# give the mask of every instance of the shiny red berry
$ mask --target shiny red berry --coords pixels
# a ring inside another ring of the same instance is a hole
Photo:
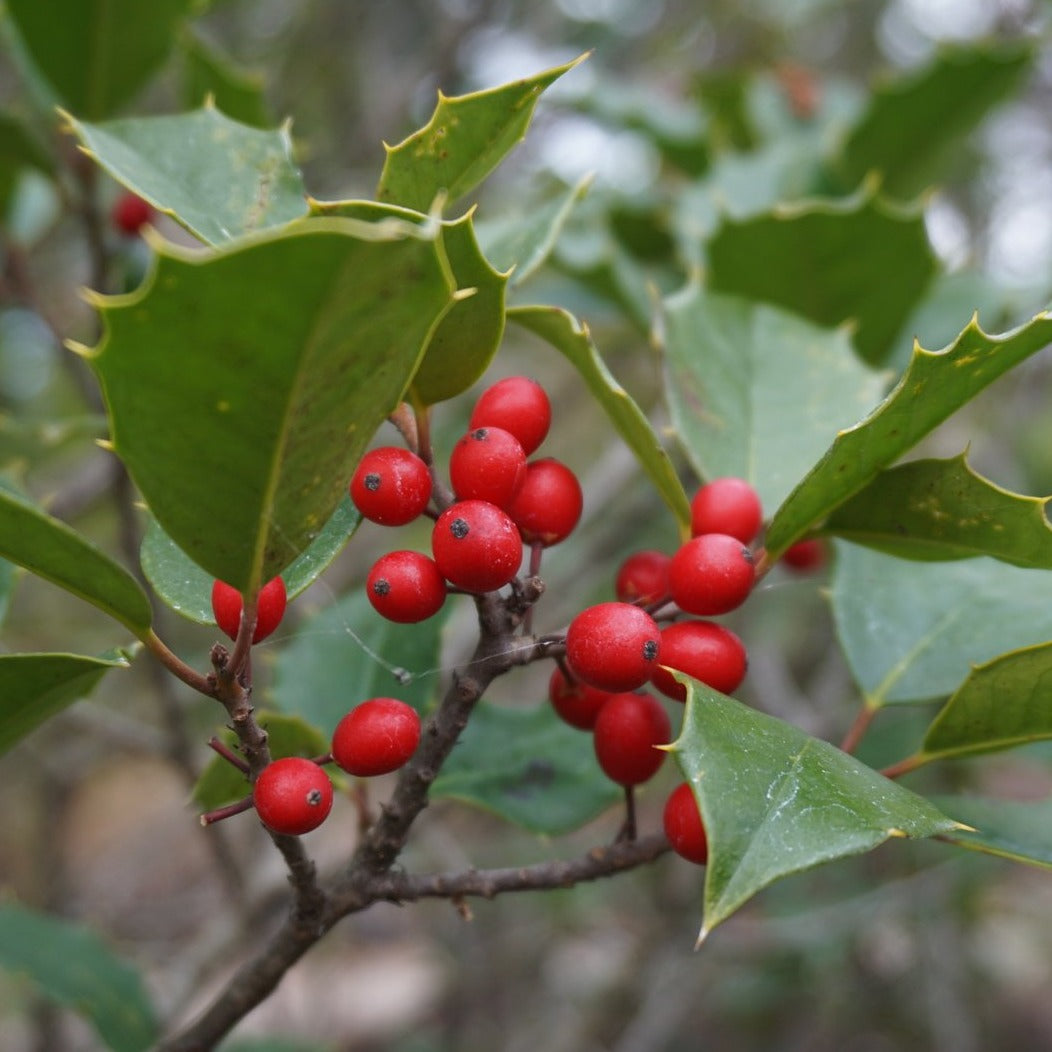
[[[648,780],[657,772],[665,758],[665,751],[657,747],[670,743],[671,735],[671,722],[662,704],[650,694],[619,693],[613,695],[600,710],[593,729],[593,739],[596,757],[602,770],[612,781],[625,786],[636,785]]]
[[[712,616],[726,613],[741,605],[748,596],[755,581],[755,571],[752,553],[740,540],[729,535],[712,533],[696,537],[682,545],[672,557],[669,567],[669,585],[673,600],[684,611],[703,616]]]
[[[362,702],[341,719],[334,732],[331,749],[334,762],[343,770],[355,776],[368,777],[390,773],[402,767],[416,751],[421,736],[421,722],[417,711],[403,701],[394,698],[380,697]]]
[[[647,605],[658,601],[668,595],[668,571],[670,556],[663,552],[655,550],[642,550],[629,555],[622,563],[615,578],[615,593],[620,601]]]
[[[509,516],[494,504],[480,500],[468,500],[453,504],[440,515],[432,531],[432,553],[441,573],[452,584],[469,592],[480,593],[496,590],[508,583],[517,573],[522,561],[522,541],[517,528]]]
[[[262,587],[257,598],[257,616],[252,642],[257,643],[271,634],[281,622],[287,605],[287,595],[284,580],[278,575]],[[218,627],[231,639],[236,639],[240,625],[243,606],[243,599],[240,592],[224,582],[216,580],[213,585],[211,600],[213,613]]]
[[[821,538],[809,538],[797,542],[789,547],[782,555],[781,560],[789,569],[803,573],[815,571],[823,567],[828,558],[828,550],[826,542]]]
[[[373,565],[366,579],[366,592],[371,605],[386,619],[398,623],[415,623],[431,617],[443,606],[447,593],[445,580],[433,559],[417,551],[399,550],[382,555]]]
[[[431,496],[432,481],[429,469],[422,459],[404,447],[388,446],[374,449],[364,455],[350,480],[349,491],[353,502],[364,518],[388,526],[403,525],[417,518],[425,509]]]
[[[680,671],[724,694],[733,694],[744,678],[747,667],[746,650],[738,635],[713,621],[691,620],[671,624],[662,629],[660,647],[661,665]],[[665,667],[658,667],[652,672],[651,681],[662,693],[675,700],[685,701],[687,690]]]
[[[470,428],[497,427],[509,432],[517,438],[527,457],[541,444],[549,429],[551,418],[551,406],[546,393],[539,383],[527,377],[515,376],[498,381],[486,389],[477,400],[470,418]]]
[[[660,631],[654,619],[640,607],[620,602],[606,602],[587,608],[577,615],[570,624],[566,636],[566,656],[572,672],[585,682],[601,690],[616,692],[632,690],[644,684],[659,664]]]
[[[518,527],[524,542],[529,544],[538,543],[545,547],[559,543],[570,534],[579,521],[583,507],[583,494],[575,474],[564,464],[553,458],[544,458],[528,463],[526,470],[526,477],[507,510]]]
[[[121,234],[131,237],[139,234],[142,227],[150,221],[154,214],[154,210],[150,204],[136,194],[128,192],[122,194],[115,200],[111,212],[111,220],[114,226]]]
[[[759,531],[763,520],[761,501],[758,494],[752,485],[744,479],[733,477],[724,477],[715,479],[699,488],[691,503],[691,528],[694,536],[711,533],[727,534],[736,538],[744,544],[752,543]]]
[[[319,826],[329,814],[333,803],[333,786],[327,774],[319,765],[308,759],[297,757],[288,757],[272,761],[259,775],[253,789],[253,802],[261,821],[276,834],[301,835]]]
[[[579,729],[586,730],[592,729],[599,712],[605,702],[613,695],[578,680],[569,681],[557,665],[553,670],[549,682],[548,693],[549,699],[555,711],[564,722]]]
[[[689,784],[684,782],[675,788],[668,798],[663,813],[663,821],[664,829],[674,851],[682,857],[699,865],[706,865],[708,858],[707,835],[697,802]]]
[[[450,457],[449,469],[450,481],[458,499],[482,499],[506,509],[526,478],[526,456],[518,440],[509,432],[493,426],[475,428],[456,442]]]

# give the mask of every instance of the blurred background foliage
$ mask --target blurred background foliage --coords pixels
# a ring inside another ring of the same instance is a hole
[[[949,342],[976,309],[987,331],[1003,331],[1047,304],[1052,278],[1051,6],[1041,0],[538,0],[405,0],[385,4],[335,0],[216,0],[195,18],[171,60],[128,109],[137,114],[178,112],[214,91],[219,106],[245,122],[273,126],[288,116],[307,188],[320,200],[372,196],[384,150],[426,121],[438,90],[458,95],[595,52],[546,94],[526,142],[486,185],[478,214],[480,230],[591,177],[591,187],[562,236],[552,263],[519,292],[519,302],[557,302],[587,320],[617,377],[662,421],[659,366],[648,341],[654,294],[681,286],[720,207],[741,216],[794,196],[852,193],[867,176],[866,152],[841,149],[844,135],[880,85],[917,75],[948,48],[999,50],[1011,72],[982,105],[961,84],[884,185],[891,197],[921,203],[929,241],[943,268],[934,293],[904,326],[884,367],[901,368],[914,334],[931,350]],[[378,908],[341,926],[223,1047],[408,1052],[676,1052],[687,1049],[864,1052],[1052,1047],[1048,985],[1052,977],[1052,888],[1043,872],[929,843],[895,844],[769,888],[694,953],[701,901],[701,871],[675,858],[595,887],[472,904],[470,921],[447,903]],[[88,923],[141,968],[162,1012],[184,1016],[200,1006],[200,990],[232,970],[243,947],[257,945],[284,910],[281,868],[250,821],[201,832],[187,797],[217,717],[140,660],[0,760],[0,888],[55,915]],[[40,161],[0,187],[6,213],[0,331],[0,470],[123,560],[144,524],[115,511],[113,462],[90,442],[105,432],[97,397],[55,337],[92,341],[95,320],[78,287],[134,288],[146,267],[147,248],[108,232],[91,241],[50,167],[81,165],[68,140],[38,122]],[[584,603],[608,596],[618,560],[634,548],[674,544],[674,525],[566,363],[513,331],[495,369],[534,373],[552,390],[556,421],[545,449],[581,473],[588,502],[582,529],[546,559],[545,620],[558,625]],[[823,584],[777,571],[764,583],[765,599],[730,619],[751,649],[745,700],[836,741],[854,716],[859,697],[833,639]],[[934,435],[929,451],[951,456],[971,442],[971,461],[1004,485],[1041,496],[1052,491],[1048,361],[1039,355]],[[511,864],[580,851],[615,834],[621,816],[613,812],[552,845],[480,813],[442,801],[425,815],[405,862],[423,870]],[[8,650],[108,647],[112,631],[103,617],[28,579],[12,596],[3,643]],[[0,1048],[57,1052],[93,1049],[99,1039],[79,1017],[38,999],[28,982],[0,974]],[[922,773],[926,789],[976,787],[1028,799],[1052,792],[1051,750],[1034,745],[1003,756]],[[331,571],[297,603],[275,641],[260,647],[261,694],[278,647],[309,630],[297,627],[357,583],[387,538],[365,526]],[[934,710],[907,706],[886,712],[866,740],[862,758],[877,765],[904,756]],[[5,115],[33,116],[41,97],[12,62],[0,58],[0,97]],[[164,634],[191,663],[204,668],[213,632],[169,617]],[[543,698],[545,672],[531,668],[495,686],[494,699],[510,703]],[[463,430],[473,392],[436,410],[436,448],[446,450]],[[355,833],[347,814],[308,843],[324,862],[338,862]],[[448,662],[460,655],[472,625],[466,609],[445,626]],[[669,771],[641,799],[641,825],[656,829]],[[98,174],[100,208],[119,191]]]

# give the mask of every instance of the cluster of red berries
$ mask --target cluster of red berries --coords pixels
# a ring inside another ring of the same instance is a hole
[[[551,457],[528,460],[542,442],[551,424],[551,405],[543,388],[531,379],[515,375],[491,385],[479,397],[470,416],[469,429],[456,443],[449,459],[449,479],[454,499],[441,509],[435,499],[435,477],[431,468],[419,455],[401,446],[383,446],[364,454],[348,487],[354,504],[365,518],[386,526],[403,526],[427,512],[434,518],[430,554],[401,548],[379,557],[366,577],[368,600],[381,615],[394,622],[414,624],[439,612],[450,589],[476,594],[499,590],[517,576],[523,560],[523,546],[545,548],[568,537],[580,518],[584,500],[577,478],[565,464]]]

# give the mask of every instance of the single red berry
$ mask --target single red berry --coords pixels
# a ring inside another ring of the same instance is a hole
[[[308,759],[297,757],[287,757],[272,761],[259,775],[253,789],[253,802],[261,822],[277,834],[301,835],[319,826],[329,814],[333,803],[333,787],[328,775],[319,765]]]
[[[754,487],[744,479],[733,477],[725,477],[715,479],[699,488],[691,503],[691,528],[694,536],[711,533],[725,534],[735,537],[744,544],[752,543],[759,531],[763,520],[761,501]]]
[[[569,681],[557,665],[550,676],[548,691],[549,699],[556,712],[563,721],[572,726],[584,730],[592,729],[599,712],[605,702],[614,695],[608,692],[600,690],[578,680]]]
[[[589,607],[577,615],[570,624],[566,636],[566,656],[572,672],[585,682],[601,690],[616,692],[632,690],[644,684],[658,665],[660,632],[654,619],[640,607],[620,602],[606,602]]]
[[[682,857],[699,865],[706,865],[708,857],[707,835],[699,808],[690,785],[684,782],[672,791],[666,802],[663,814],[664,829],[674,851]]]
[[[431,617],[443,606],[446,596],[446,582],[433,559],[419,552],[399,549],[382,556],[374,563],[366,579],[366,592],[371,605],[384,617],[396,623],[415,623]]]
[[[684,673],[724,694],[733,694],[744,678],[747,667],[746,649],[738,636],[728,629],[712,621],[694,620],[673,623],[662,629],[660,642],[661,666],[653,670],[650,681],[666,696],[679,701],[686,701],[686,687],[679,683],[666,668],[671,668]]]
[[[450,481],[458,499],[482,499],[506,509],[520,488],[526,476],[526,456],[519,441],[509,432],[497,427],[476,427],[457,442],[451,454],[449,466]]]
[[[432,531],[432,550],[435,561],[444,577],[454,585],[469,592],[480,593],[496,590],[508,583],[517,573],[522,561],[522,541],[515,524],[506,513],[491,503],[480,500],[468,500],[453,504],[439,516]]]
[[[116,199],[113,205],[111,213],[111,220],[114,226],[121,234],[131,237],[139,234],[142,227],[150,221],[154,214],[154,210],[149,203],[137,195],[126,191]]]
[[[671,556],[656,550],[641,550],[630,555],[622,562],[615,580],[615,592],[619,601],[648,605],[660,600],[668,595],[668,569]]]
[[[682,545],[672,557],[669,567],[669,584],[673,600],[684,611],[703,616],[722,615],[741,605],[749,595],[755,581],[755,571],[752,553],[740,540],[729,535],[712,533],[696,537]]]
[[[527,463],[525,479],[508,508],[509,513],[518,527],[524,542],[530,544],[537,542],[546,547],[559,543],[571,533],[579,520],[583,509],[583,496],[580,485],[574,473],[564,464],[553,458],[544,458]]]
[[[668,744],[671,738],[671,722],[662,704],[650,694],[618,693],[609,698],[598,714],[593,731],[593,739],[596,756],[602,770],[612,781],[625,786],[636,785],[649,780],[657,771],[665,759],[665,751],[656,747]]]
[[[404,447],[389,446],[373,449],[364,455],[354,473],[349,486],[350,495],[357,509],[367,519],[388,526],[403,525],[418,517],[425,510],[431,495],[432,481],[429,469],[422,459]]]
[[[828,559],[828,549],[825,541],[821,538],[809,538],[797,542],[789,547],[782,555],[781,560],[789,569],[801,572],[808,572],[820,569]]]
[[[271,634],[281,622],[287,605],[287,595],[284,580],[278,575],[261,588],[257,600],[257,616],[252,642],[257,643]],[[211,600],[213,612],[218,627],[231,639],[236,639],[240,625],[244,599],[238,590],[217,579],[213,585]]]
[[[342,769],[355,776],[368,777],[389,773],[402,767],[414,753],[420,740],[421,724],[418,712],[406,703],[395,698],[379,697],[362,702],[341,719],[333,734],[331,750],[334,762]]]
[[[497,427],[509,432],[517,438],[527,457],[541,444],[549,429],[551,418],[551,406],[546,393],[539,383],[527,377],[515,376],[498,381],[483,391],[475,405],[469,423],[471,429],[482,427]]]

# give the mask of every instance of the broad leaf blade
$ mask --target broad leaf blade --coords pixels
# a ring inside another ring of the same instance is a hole
[[[672,749],[699,802],[709,839],[709,859],[706,872],[703,938],[760,890],[783,877],[835,859],[868,851],[892,837],[928,837],[950,831],[958,825],[921,797],[891,781],[826,742],[810,737],[799,729],[743,705],[684,677],[689,689],[684,726]]]
[[[284,225],[307,214],[308,206],[302,180],[292,158],[292,144],[287,128],[262,130],[234,121],[211,105],[186,114],[122,119],[94,125],[68,117],[70,127],[93,158],[114,178],[171,217],[203,242],[217,246],[251,232]]]
[[[832,586],[832,607],[841,648],[870,706],[941,699],[957,690],[975,662],[987,662],[1006,652],[1052,640],[1052,575],[1044,571],[1018,568],[984,557],[956,562],[912,563],[855,545],[838,544]]]
[[[166,60],[178,26],[195,6],[194,0],[156,0],[146,5],[137,0],[8,0],[6,7],[35,66],[67,107],[91,120],[108,116],[132,99]]]
[[[592,340],[588,328],[566,311],[553,307],[531,306],[509,308],[508,318],[546,341],[563,354],[577,370],[680,523],[686,527],[690,520],[689,502],[669,457],[648,419],[628,393],[608,370]]]
[[[45,996],[85,1016],[92,1024],[107,1048],[116,1052],[142,1052],[152,1046],[159,1036],[155,1014],[144,983],[138,971],[119,957],[93,932],[81,926],[30,910],[18,903],[0,903],[0,966],[31,979]]]
[[[0,754],[11,748],[17,741],[80,698],[90,694],[104,674],[111,669],[129,667],[128,656],[122,651],[111,657],[96,657],[59,653],[36,653],[0,655]]]
[[[261,237],[205,255],[163,250],[145,287],[130,296],[99,300],[106,335],[89,357],[104,387],[115,447],[165,532],[207,573],[247,592],[284,570],[312,542],[344,496],[350,473],[378,426],[400,401],[436,322],[451,302],[449,273],[430,232],[406,223],[395,229],[341,219],[312,219],[276,235]]]
[[[572,62],[496,88],[456,97],[447,97],[439,93],[437,106],[428,124],[394,147],[386,146],[386,158],[377,191],[378,200],[427,212],[439,194],[444,192],[452,203],[476,187],[524,137],[540,94],[555,81],[587,56],[582,56]]]
[[[819,526],[833,510],[871,482],[881,470],[897,460],[936,427],[1006,371],[1044,347],[1052,338],[1052,312],[1038,315],[1028,323],[1000,336],[990,336],[983,332],[974,318],[951,346],[939,351],[927,351],[917,345],[909,365],[896,387],[868,417],[855,426],[840,432],[827,452],[779,508],[767,533],[767,548],[773,559],[811,528]]]
[[[936,261],[928,241],[921,210],[895,207],[867,189],[847,200],[812,200],[778,207],[770,212],[739,220],[727,218],[707,245],[708,284],[712,289],[781,306],[827,328],[850,322],[855,326],[854,343],[864,359],[877,365],[891,353],[893,340],[936,272]]]
[[[858,361],[845,330],[827,330],[774,307],[709,293],[693,284],[663,302],[665,394],[678,440],[703,480],[726,475],[747,478],[756,488],[766,509],[776,508],[825,450],[837,429],[857,422],[882,396],[885,379]]]
[[[148,633],[152,619],[149,599],[136,580],[124,569],[65,524],[7,490],[0,488],[0,555],[92,604],[120,622],[141,639]]]
[[[973,828],[955,830],[943,835],[945,839],[962,847],[1045,868],[1052,868],[1052,799],[1028,801],[1013,801],[971,796],[938,796],[931,801]]]
[[[560,721],[546,704],[527,709],[503,707],[482,702],[477,706],[456,747],[433,785],[433,796],[453,798],[482,809],[535,833],[557,835],[576,829],[620,800],[624,794],[600,770],[589,737]]]

